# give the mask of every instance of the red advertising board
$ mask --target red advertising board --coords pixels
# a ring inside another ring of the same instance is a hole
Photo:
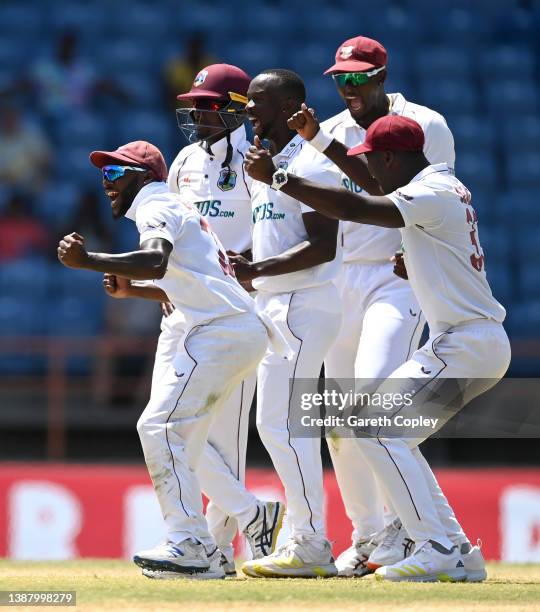
[[[81,557],[97,557],[128,558],[138,549],[154,545],[163,537],[163,527],[158,506],[144,466],[100,466],[49,464],[0,463],[0,556],[21,559],[65,559]],[[440,483],[471,541],[481,538],[486,558],[520,562],[540,562],[540,469],[453,470],[445,469],[437,472]],[[325,476],[325,489],[329,539],[334,542],[334,552],[338,554],[349,545],[351,526],[345,514],[334,474],[328,470]],[[283,498],[283,489],[273,470],[248,469],[247,484],[259,497],[267,499]]]

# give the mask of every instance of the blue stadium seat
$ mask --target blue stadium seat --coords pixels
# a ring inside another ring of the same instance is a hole
[[[488,83],[485,88],[487,104],[491,112],[495,115],[502,115],[505,120],[508,115],[518,115],[535,113],[539,107],[539,97],[537,83],[531,78],[522,77],[522,79],[504,80],[498,78],[496,82]],[[522,130],[521,124],[518,130]]]
[[[540,329],[540,301],[525,300],[522,303],[514,304],[507,310],[507,318],[504,324],[511,337],[532,338],[537,336],[537,330]]]
[[[79,36],[86,38],[93,38],[101,33],[107,24],[110,18],[111,11],[100,10],[95,4],[91,3],[79,2],[71,0],[70,2],[62,2],[61,7],[48,11],[46,16],[47,28],[55,34],[67,30],[76,30]]]
[[[27,299],[31,296],[32,301],[36,304],[43,300],[51,289],[54,276],[57,265],[42,258],[33,257],[9,262],[4,262],[0,268],[0,294],[4,297],[14,297],[22,300]]]
[[[20,72],[21,66],[27,59],[29,51],[29,46],[27,40],[16,35],[8,35],[0,37],[0,68],[3,70],[9,71],[14,75],[20,76]]]
[[[490,270],[492,265],[495,267],[500,268],[502,264],[506,265],[509,261],[511,257],[512,245],[512,240],[510,232],[508,228],[504,226],[497,226],[493,227],[483,223],[479,217],[479,227],[478,229],[479,241],[485,256],[487,269]]]
[[[98,273],[75,269],[68,268],[59,264],[53,278],[54,296],[59,300],[69,299],[73,297],[83,300],[89,304],[100,305],[104,303],[106,296],[102,287],[102,276]]]
[[[498,202],[497,193],[488,189],[477,189],[472,194],[472,205],[477,214],[480,225],[482,235],[484,227],[487,226],[490,230],[498,227],[501,222],[501,216],[498,207]]]
[[[100,308],[94,303],[80,297],[65,297],[67,298],[53,300],[49,303],[47,313],[47,330],[50,335],[59,336],[93,336],[103,331],[105,322],[104,317],[104,307]]]
[[[108,132],[104,118],[90,113],[85,113],[81,112],[70,116],[58,124],[58,127],[55,134],[57,142],[61,148],[82,147],[86,148],[89,152],[96,149],[105,149],[109,146],[108,137]]]
[[[499,132],[492,123],[480,115],[461,115],[449,122],[449,126],[454,136],[458,157],[464,152],[476,152],[480,150],[492,151],[496,141],[500,136]]]
[[[520,272],[520,295],[522,299],[531,300],[540,300],[540,269],[539,262],[537,261],[522,266]]]
[[[498,208],[501,212],[503,218],[512,223],[518,227],[525,227],[538,226],[540,223],[540,207],[538,204],[538,199],[532,189],[516,188],[518,189],[511,189],[501,193],[498,199]]]
[[[540,245],[540,230],[538,226],[524,225],[516,227],[515,238],[515,257],[521,267],[527,267],[534,265],[540,266],[539,243]]]
[[[491,192],[498,187],[498,183],[496,159],[490,151],[481,151],[474,153],[458,153],[456,157],[456,175],[472,193],[473,199],[482,192]]]
[[[254,76],[263,69],[279,67],[279,62],[276,66],[272,62],[276,61],[276,58],[281,56],[280,50],[278,41],[265,38],[263,40],[257,39],[251,39],[240,41],[223,50],[224,62],[242,67],[249,75]]]
[[[113,132],[115,147],[125,143],[140,140],[145,140],[150,142],[160,149],[168,162],[170,162],[171,146],[172,137],[175,136],[178,129],[176,125],[174,116],[168,117],[162,113],[158,112],[142,111],[127,111],[118,115],[118,120],[114,126]]]
[[[514,293],[513,290],[513,281],[511,273],[509,261],[501,262],[488,261],[487,258],[485,264],[487,278],[494,296],[498,300],[505,305],[510,301]]]
[[[101,180],[99,172],[89,161],[89,155],[90,151],[87,146],[74,145],[61,148],[57,153],[56,161],[54,171],[55,179],[58,183],[65,179],[78,183],[80,187],[95,187]]]
[[[528,151],[524,152],[513,150],[506,158],[506,174],[509,187],[519,188],[523,187],[536,188],[540,187],[540,152],[536,151]]]
[[[43,16],[41,12],[42,5],[34,6],[30,9],[26,3],[16,2],[7,2],[0,4],[0,30],[2,37],[7,33],[12,36],[19,35],[28,40],[38,40],[43,23],[42,20]]]
[[[536,114],[530,114],[519,117],[519,127],[514,121],[506,121],[500,122],[495,126],[497,130],[501,130],[499,137],[505,149],[510,152],[521,154],[521,152],[528,150],[533,151],[538,150],[538,144],[540,141],[540,117]]]
[[[431,12],[423,13],[418,13],[425,22],[429,38],[438,42],[443,41],[453,44],[459,40],[463,45],[467,43],[471,46],[479,41],[484,40],[490,35],[492,29],[490,20],[486,19],[485,13],[480,13],[475,3],[468,3],[461,6],[450,7],[433,2]]]
[[[288,66],[299,74],[304,80],[309,79],[319,79],[332,80],[330,75],[324,75],[324,71],[334,64],[334,53],[328,52],[328,49],[317,43],[308,43],[302,46],[288,59]]]
[[[128,37],[124,38],[106,38],[101,40],[98,50],[99,56],[99,67],[100,71],[110,77],[114,77],[123,73],[128,72],[132,73],[138,70],[142,74],[150,72],[156,68],[153,61],[151,54],[148,49],[133,38]]]
[[[162,101],[162,84],[157,75],[151,75],[147,73],[142,73],[138,70],[124,70],[115,77],[115,82],[120,89],[128,95],[129,99],[129,107],[136,110],[154,109],[158,108]]]
[[[527,78],[533,75],[535,67],[534,51],[528,47],[524,47],[508,45],[494,47],[488,46],[483,50],[480,60],[480,66],[482,73],[488,77],[494,77],[497,82],[504,76],[517,79],[523,77]]]
[[[71,176],[69,180],[61,181],[53,185],[49,185],[43,190],[38,199],[34,208],[37,215],[48,223],[53,228],[58,228],[64,224],[73,213],[76,208],[79,201],[80,194],[77,185],[73,181],[77,177]],[[97,170],[95,176],[96,180],[100,178]]]
[[[439,45],[435,46],[428,46],[424,45],[419,48],[414,57],[415,72],[420,79],[429,78],[433,80],[451,78],[463,78],[471,75],[472,69],[472,65],[470,59],[470,52],[463,48],[456,48],[455,45],[443,46]]]
[[[37,335],[42,334],[45,330],[45,324],[43,308],[41,303],[36,303],[31,299],[20,299],[20,297],[10,297],[2,295],[0,298],[0,336],[16,336]]]
[[[479,107],[479,102],[473,82],[466,79],[454,79],[436,78],[434,79],[421,79],[419,86],[419,94],[421,102],[444,115],[452,113],[474,113]]]

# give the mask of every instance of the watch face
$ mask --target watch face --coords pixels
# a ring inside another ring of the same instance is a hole
[[[284,173],[280,173],[276,175],[276,182],[282,184],[280,183],[284,183],[286,179],[286,177]]]

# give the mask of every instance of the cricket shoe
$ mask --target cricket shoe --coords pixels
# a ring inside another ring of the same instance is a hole
[[[335,562],[336,567],[338,571],[338,576],[343,577],[361,577],[374,572],[367,567],[366,563],[370,555],[376,547],[377,543],[371,539],[367,540],[357,541],[339,555]]]
[[[285,513],[285,507],[283,503],[277,502],[262,502],[258,505],[256,514],[252,521],[247,525],[243,532],[246,538],[250,548],[253,560],[260,559],[273,553],[276,547],[277,540],[283,524],[283,520]]]
[[[392,565],[408,557],[414,549],[414,542],[408,536],[408,534],[399,519],[395,519],[394,521],[386,526],[379,535],[374,538],[378,543],[366,562],[366,565],[369,570],[374,571],[380,567]]]
[[[133,558],[134,563],[144,569],[190,574],[207,572],[210,567],[210,562],[203,544],[187,539],[177,544],[170,542],[160,545],[152,549],[141,551],[135,554]]]
[[[234,561],[234,557],[228,555],[223,552],[221,552],[220,560],[220,564],[227,578],[232,577],[236,577],[237,575],[235,562]]]
[[[464,564],[468,582],[484,582],[487,578],[487,573],[484,559],[481,550],[481,540],[478,540],[476,547],[468,543],[461,545],[461,554]]]
[[[319,577],[323,578],[337,576],[337,571],[332,554],[329,541],[298,536],[290,539],[273,553],[260,559],[251,560],[243,564],[242,571],[247,575],[252,577],[277,578],[293,577],[314,578]]]
[[[222,562],[223,555],[220,550],[216,548],[208,557],[210,564],[208,571],[189,574],[184,572],[161,570],[153,570],[146,568],[142,568],[142,575],[150,579],[163,580],[183,580],[187,579],[196,580],[201,580],[224,579],[226,575]]]
[[[378,568],[375,572],[376,579],[399,582],[404,581],[427,582],[459,582],[467,580],[467,575],[459,548],[454,545],[449,551],[433,540],[429,540],[416,548],[414,552],[405,559],[391,565]]]

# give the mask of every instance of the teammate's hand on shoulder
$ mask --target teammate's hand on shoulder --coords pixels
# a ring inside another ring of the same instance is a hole
[[[57,250],[58,259],[67,267],[74,268],[84,268],[89,259],[88,254],[84,246],[84,238],[76,232],[72,232],[71,234],[65,236],[59,243]]]
[[[408,280],[408,275],[403,256],[403,252],[396,252],[394,256],[390,259],[392,263],[393,261],[394,265],[393,273],[404,280]]]
[[[272,177],[276,169],[274,165],[270,151],[264,148],[257,134],[254,139],[254,145],[251,146],[246,154],[244,166],[249,176],[255,180],[268,184],[272,184]]]
[[[107,294],[115,298],[125,298],[130,297],[129,290],[131,286],[131,283],[129,279],[106,273],[103,278],[103,285]]]
[[[168,302],[161,302],[160,305],[163,317],[167,317],[169,316],[174,312],[175,308],[175,307],[172,303]]]
[[[319,123],[315,115],[315,112],[313,108],[308,108],[306,104],[302,102],[301,110],[297,112],[288,119],[287,123],[289,128],[297,131],[300,136],[308,141],[314,138],[320,128]]]

